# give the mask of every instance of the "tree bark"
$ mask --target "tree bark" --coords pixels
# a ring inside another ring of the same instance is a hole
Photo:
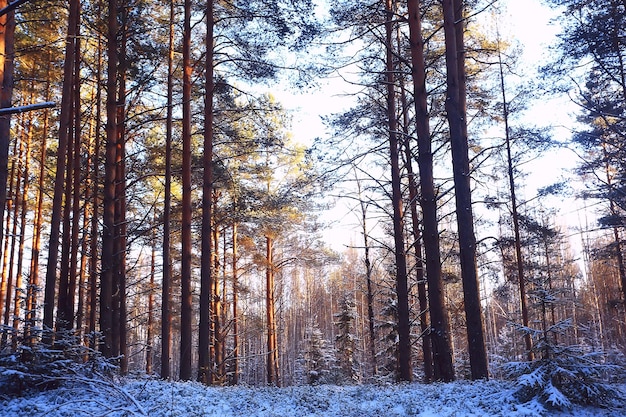
[[[24,133],[26,143],[25,146],[24,165],[22,175],[22,187],[20,201],[20,226],[17,256],[15,294],[13,314],[13,322],[12,347],[13,351],[17,351],[19,335],[20,313],[24,293],[22,273],[24,258],[24,248],[26,233],[26,229],[28,205],[28,196],[31,172],[30,171],[31,153],[33,134],[33,116],[31,112],[28,116],[27,126]]]
[[[61,222],[63,206],[64,177],[66,169],[66,158],[68,147],[69,131],[72,120],[72,91],[74,70],[74,59],[77,23],[80,9],[78,0],[71,0],[69,9],[68,22],[68,32],[66,40],[63,81],[60,116],[59,137],[54,185],[54,191],[50,224],[49,246],[48,255],[44,296],[44,313],[43,322],[44,332],[50,332],[43,338],[44,344],[50,344],[53,339],[52,331],[54,324],[54,310],[55,286],[57,279],[58,258]]]
[[[409,119],[407,109],[408,105],[404,86],[401,90],[401,101],[403,106],[405,142],[404,140],[405,166],[407,171],[409,195],[409,203],[411,215],[411,228],[413,241],[412,244],[415,255],[415,268],[418,296],[420,329],[421,333],[424,368],[424,376],[425,382],[431,382],[433,377],[432,350],[428,320],[428,303],[425,271],[422,251],[422,241],[420,227],[418,208],[418,191],[416,177],[412,164],[413,156],[408,130]]]
[[[117,123],[115,201],[114,263],[115,267],[114,278],[114,293],[113,297],[114,313],[114,338],[113,342],[120,357],[120,372],[123,376],[128,371],[127,332],[126,289],[126,262],[127,240],[126,201],[126,128],[125,124],[126,114],[126,86],[128,61],[127,54],[127,46],[130,22],[127,12],[127,6],[123,5],[119,13],[122,24],[118,55],[118,89],[116,123]]]
[[[266,315],[267,337],[267,381],[268,385],[280,386],[279,375],[278,352],[275,313],[275,285],[273,253],[273,239],[266,235]]]
[[[182,235],[181,284],[181,330],[180,353],[180,380],[191,380],[192,364],[192,305],[191,282],[192,245],[191,232],[192,215],[191,198],[191,86],[192,67],[190,60],[191,36],[191,0],[184,0],[183,55],[183,105],[182,134]]]
[[[450,128],[450,139],[455,190],[456,211],[461,271],[463,286],[471,376],[473,380],[488,378],[488,368],[481,309],[476,259],[476,241],[474,231],[471,191],[465,96],[465,82],[463,38],[462,0],[443,0],[443,4],[445,44],[446,48],[447,90],[446,106],[447,116]]]
[[[93,154],[93,168],[91,173],[93,188],[93,197],[91,202],[92,208],[90,242],[89,275],[89,323],[88,327],[90,336],[90,348],[95,351],[98,345],[96,333],[98,295],[97,291],[98,285],[98,246],[99,216],[98,218],[100,196],[99,191],[100,181],[100,134],[102,122],[102,81],[102,74],[103,48],[102,37],[98,37],[97,48],[96,77],[96,90],[95,99],[96,105]],[[98,14],[101,14],[103,4],[102,0],[98,0],[97,7]]]
[[[171,251],[170,237],[171,209],[171,188],[172,140],[173,108],[173,87],[174,33],[174,27],[175,11],[174,0],[170,0],[168,55],[167,100],[165,166],[165,180],[163,226],[163,262],[161,318],[161,370],[160,374],[162,379],[169,379],[171,374],[170,366],[171,354],[172,319],[171,310],[171,280],[172,272],[170,251]]]
[[[433,359],[433,380],[446,382],[454,380],[454,369],[452,363],[452,351],[450,337],[450,328],[443,295],[443,288],[441,274],[441,259],[439,239],[437,211],[437,197],[434,183],[433,166],[433,157],[427,105],[426,74],[420,12],[420,2],[416,0],[409,0],[408,4],[412,73],[415,103],[418,155],[417,159],[420,177],[421,204],[423,219],[423,235],[429,309],[431,322],[430,331]]]
[[[203,184],[202,209],[201,260],[200,326],[199,333],[199,371],[198,380],[206,384],[212,381],[212,370],[211,340],[214,336],[211,330],[213,326],[211,322],[212,289],[214,284],[214,277],[212,261],[213,255],[212,229],[213,213],[213,169],[212,165],[213,151],[213,97],[214,91],[213,54],[214,42],[213,35],[214,31],[213,0],[206,0],[206,25],[207,31],[205,49],[205,81],[204,126]]]
[[[396,270],[396,290],[398,306],[398,379],[402,381],[412,381],[410,326],[406,254],[404,244],[404,228],[398,142],[398,127],[396,111],[395,72],[393,45],[393,22],[394,12],[392,0],[386,0],[385,40],[386,44],[386,78],[385,82],[387,90],[387,116],[388,120],[391,175],[394,237]]]
[[[13,94],[14,50],[14,36],[15,26],[14,11],[0,16],[0,108],[10,108]],[[4,223],[5,208],[7,201],[8,163],[10,141],[11,115],[4,115],[0,117],[0,225]],[[3,8],[9,5],[8,0],[0,0],[0,7]],[[0,242],[2,242],[4,237],[4,229],[0,227]],[[0,244],[0,251],[3,250]]]
[[[117,172],[116,165],[118,136],[117,131],[117,66],[118,62],[117,43],[118,24],[117,19],[117,0],[108,0],[108,21],[107,44],[108,57],[106,91],[106,113],[107,117],[106,130],[105,173],[103,193],[103,220],[100,289],[100,330],[102,334],[101,351],[105,357],[112,357],[119,348],[113,344],[114,321],[113,308],[114,310],[113,299],[116,266],[115,261],[115,205],[116,189],[115,184]]]
[[[12,163],[11,174],[11,184],[14,180],[14,189],[11,194],[14,200],[11,208],[13,212],[13,220],[10,234],[7,238],[7,244],[10,240],[10,245],[6,245],[5,248],[10,247],[3,260],[3,272],[5,269],[8,263],[8,271],[6,277],[6,291],[4,303],[3,320],[2,322],[5,328],[9,328],[11,320],[11,311],[15,289],[14,281],[16,281],[15,266],[15,249],[17,237],[18,217],[22,198],[20,182],[20,174],[22,168],[24,149],[24,140],[16,140],[19,144],[19,152],[16,156],[18,162]],[[0,347],[6,346],[7,342],[8,332],[3,332],[0,341]],[[22,122],[17,122],[21,126]],[[19,133],[15,138],[19,138]]]

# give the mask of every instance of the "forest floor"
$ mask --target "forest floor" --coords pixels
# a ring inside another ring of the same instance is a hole
[[[16,398],[0,398],[0,417],[71,416],[165,416],[274,417],[294,417],[335,416],[340,417],[453,416],[457,417],[482,416],[626,416],[626,407],[602,408],[575,406],[571,409],[559,411],[549,409],[535,400],[522,404],[513,397],[517,386],[510,382],[493,380],[477,382],[461,381],[455,383],[338,386],[330,385],[277,388],[225,387],[208,387],[192,382],[168,382],[152,379],[123,379],[115,382],[77,377],[68,380],[56,389]],[[625,398],[626,384],[615,387],[621,398]]]

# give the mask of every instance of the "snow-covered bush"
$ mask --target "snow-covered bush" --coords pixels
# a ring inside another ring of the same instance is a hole
[[[505,365],[510,376],[516,377],[519,387],[516,393],[516,398],[522,402],[527,402],[535,398],[550,407],[558,409],[571,408],[573,404],[601,406],[609,406],[620,397],[615,391],[614,387],[604,382],[607,375],[622,371],[620,367],[603,363],[603,355],[596,352],[585,353],[576,347],[570,346],[561,348],[553,347],[553,354],[548,357],[530,362],[511,362]]]
[[[534,342],[533,351],[534,361],[512,362],[504,365],[510,376],[517,378],[519,386],[516,395],[520,401],[527,402],[536,398],[549,407],[557,409],[571,408],[573,404],[601,406],[609,406],[619,396],[611,386],[606,383],[608,376],[621,372],[621,367],[608,363],[605,353],[578,345],[567,345],[568,335],[573,329],[573,321],[568,318],[554,322],[554,309],[563,301],[560,290],[552,285],[549,274],[540,274],[533,279],[534,288],[529,293],[532,304],[539,313],[537,322],[539,329],[519,325],[515,325],[520,332],[530,336]]]
[[[90,377],[94,375],[110,374],[117,369],[114,360],[105,359],[97,352],[90,349],[82,344],[79,338],[69,332],[56,334],[56,339],[52,346],[46,344],[40,341],[32,344],[20,344],[16,351],[3,351],[0,355],[0,395],[7,396],[20,396],[30,391],[36,390],[38,391],[57,388],[62,381],[79,375]]]

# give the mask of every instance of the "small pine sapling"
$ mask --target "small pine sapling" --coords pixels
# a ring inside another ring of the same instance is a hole
[[[575,404],[601,406],[612,406],[619,396],[611,386],[604,381],[608,376],[620,371],[620,367],[606,363],[604,353],[596,351],[587,351],[580,345],[567,345],[558,341],[566,339],[565,334],[573,328],[572,320],[568,318],[550,324],[548,314],[559,301],[559,291],[552,289],[547,278],[540,273],[538,278],[532,281],[536,289],[528,293],[535,299],[533,305],[540,311],[540,319],[536,322],[541,325],[539,329],[517,325],[518,330],[525,334],[530,334],[535,342],[533,349],[536,359],[532,361],[510,362],[505,365],[508,375],[516,378],[519,387],[515,394],[519,401],[528,402],[535,398],[550,408],[562,410],[571,408]]]

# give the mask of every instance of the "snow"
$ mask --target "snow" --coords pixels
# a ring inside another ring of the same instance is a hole
[[[535,400],[521,404],[512,396],[517,388],[512,382],[494,380],[477,382],[461,381],[452,383],[342,386],[328,385],[278,388],[268,387],[207,387],[195,382],[167,382],[154,379],[129,378],[114,382],[78,377],[66,381],[57,389],[13,399],[0,398],[0,417],[65,416],[157,416],[274,417],[317,417],[328,416],[363,417],[392,417],[409,416],[430,417],[453,416],[457,417],[500,416],[625,416],[626,409],[605,409],[575,406],[565,411],[548,410]],[[620,385],[622,393],[625,387]]]

